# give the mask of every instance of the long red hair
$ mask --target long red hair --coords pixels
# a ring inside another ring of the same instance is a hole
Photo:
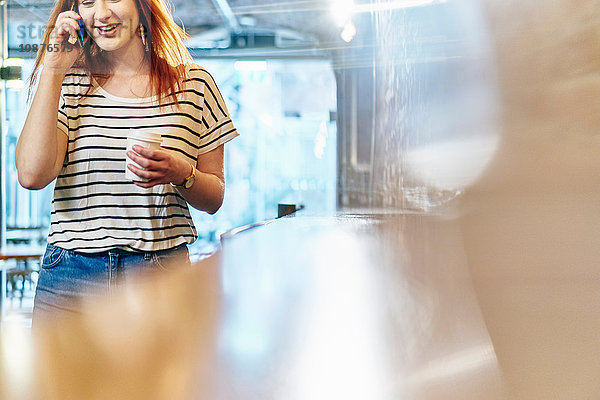
[[[150,62],[152,88],[161,100],[170,95],[177,104],[176,91],[182,89],[182,82],[186,78],[184,64],[193,60],[183,41],[189,37],[185,31],[174,22],[170,12],[163,0],[134,0],[139,16],[139,21],[147,33],[146,39],[149,50],[145,52],[144,61]],[[97,44],[92,40],[87,40],[81,55],[75,62],[74,66],[82,68],[88,76],[101,83],[105,82],[112,72],[110,64]],[[58,0],[51,13],[43,38],[43,43],[47,45],[59,14],[65,11],[71,10],[75,0]],[[40,46],[29,82],[30,92],[36,82],[40,68],[43,63],[45,46]]]

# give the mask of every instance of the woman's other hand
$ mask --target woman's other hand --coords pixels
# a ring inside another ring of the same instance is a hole
[[[43,48],[44,54],[43,64],[45,70],[50,70],[64,75],[74,63],[82,50],[81,46],[77,44],[72,45],[68,40],[70,38],[77,39],[78,35],[79,25],[76,20],[82,17],[74,11],[66,11],[59,14],[57,18],[56,23],[50,35],[49,41],[48,45]]]
[[[169,152],[162,149],[148,149],[138,145],[133,145],[133,151],[126,152],[128,157],[143,168],[139,168],[131,164],[127,166],[132,172],[141,178],[150,179],[146,182],[137,181],[133,182],[139,187],[148,188],[161,184],[169,184],[167,183],[181,184],[187,177],[191,175],[193,166],[185,160]]]

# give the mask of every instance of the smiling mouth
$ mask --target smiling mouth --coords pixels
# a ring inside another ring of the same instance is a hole
[[[102,33],[107,34],[111,33],[115,31],[119,24],[117,23],[118,24],[113,24],[100,27],[95,27]]]

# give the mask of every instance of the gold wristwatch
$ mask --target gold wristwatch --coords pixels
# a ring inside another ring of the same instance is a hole
[[[196,170],[194,166],[190,164],[192,167],[192,171],[191,175],[184,179],[183,183],[180,185],[172,183],[173,182],[170,183],[174,188],[179,189],[187,189],[191,188],[195,181],[195,172]]]

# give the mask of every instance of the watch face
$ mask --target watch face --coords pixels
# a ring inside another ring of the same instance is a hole
[[[183,185],[185,189],[189,189],[194,183],[195,179],[195,176],[191,176],[188,180],[185,181]]]

